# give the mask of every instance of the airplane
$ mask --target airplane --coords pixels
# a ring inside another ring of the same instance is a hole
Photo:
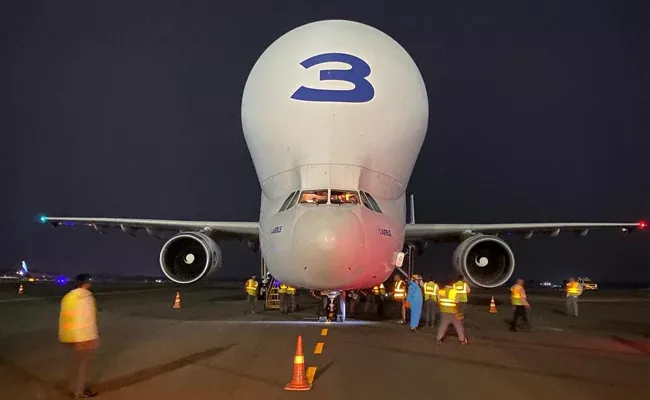
[[[368,25],[346,20],[324,20],[303,25],[281,36],[264,51],[251,70],[242,95],[241,112],[243,132],[262,189],[259,222],[232,222],[80,217],[40,217],[41,222],[59,226],[88,226],[103,234],[107,228],[118,228],[129,235],[143,229],[150,235],[166,240],[159,255],[160,267],[169,280],[182,284],[190,284],[214,275],[222,265],[220,242],[232,239],[247,243],[252,250],[261,253],[268,269],[276,279],[289,285],[318,290],[343,290],[369,288],[387,280],[395,270],[406,243],[421,249],[426,242],[458,242],[453,259],[454,267],[475,287],[494,288],[506,283],[516,270],[513,249],[498,235],[517,234],[530,238],[537,233],[555,237],[562,231],[576,232],[583,236],[593,229],[613,229],[628,232],[646,229],[646,222],[584,223],[423,224],[415,222],[414,204],[410,203],[410,220],[406,221],[407,202],[406,189],[428,128],[429,106],[425,83],[417,66],[405,49],[388,35]],[[172,232],[173,236],[165,238],[164,232]]]

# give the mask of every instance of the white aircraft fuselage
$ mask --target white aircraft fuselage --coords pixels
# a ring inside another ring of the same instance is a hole
[[[242,98],[242,123],[245,137],[262,190],[260,217],[260,244],[263,257],[270,272],[283,283],[317,289],[345,289],[370,287],[386,280],[394,270],[396,254],[403,249],[406,218],[406,188],[426,133],[428,122],[428,103],[426,89],[421,75],[413,60],[397,42],[377,29],[352,21],[330,20],[308,24],[295,29],[278,39],[262,54],[249,75]]]
[[[201,221],[92,217],[40,216],[38,221],[56,226],[87,226],[102,234],[105,229],[118,228],[131,235],[140,230],[165,240],[164,232],[175,232],[161,248],[159,260],[162,271],[171,280],[180,284],[190,284],[215,275],[221,267],[223,259],[218,241],[232,239],[247,240],[252,249],[257,250],[257,240],[269,271],[284,284],[319,290],[340,290],[368,288],[386,280],[394,270],[398,254],[406,241],[458,241],[452,260],[453,268],[473,286],[495,288],[507,282],[515,272],[515,257],[511,247],[498,235],[557,237],[561,231],[586,236],[590,230],[618,230],[625,233],[645,230],[648,222],[557,222],[462,224],[436,224],[406,223],[406,188],[428,129],[429,107],[425,84],[415,62],[398,43],[377,29],[353,21],[329,20],[311,23],[292,30],[270,45],[252,68],[243,91],[241,113],[243,131],[262,190],[259,221]]]

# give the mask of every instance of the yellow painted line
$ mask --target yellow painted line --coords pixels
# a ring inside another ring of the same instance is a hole
[[[321,336],[327,336],[328,332],[328,330],[329,329],[325,328],[321,330]]]
[[[324,345],[324,343],[322,342],[318,342],[314,350],[314,354],[322,354],[323,349]]]
[[[318,367],[308,367],[306,371],[306,377],[308,384],[312,385],[314,380],[315,375],[317,368]]]

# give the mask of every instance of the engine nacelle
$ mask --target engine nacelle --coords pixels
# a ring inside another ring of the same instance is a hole
[[[221,250],[215,241],[205,234],[198,232],[183,232],[172,237],[166,242],[161,251],[159,259],[163,273],[171,280],[177,283],[188,284],[213,275],[221,268],[222,260]]]
[[[485,288],[495,288],[505,283],[514,274],[515,260],[513,252],[506,242],[495,236],[483,235],[479,234],[471,237],[463,241],[456,249],[452,260],[457,271],[463,275],[471,284]]]

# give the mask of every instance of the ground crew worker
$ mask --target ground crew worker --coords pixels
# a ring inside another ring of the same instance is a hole
[[[260,300],[264,300],[267,294],[271,288],[273,283],[273,279],[270,273],[271,272],[267,272],[264,278],[263,278],[261,286],[259,290],[259,294],[258,299]]]
[[[464,315],[466,310],[466,305],[468,301],[468,295],[471,290],[468,284],[462,275],[458,275],[457,280],[454,284],[454,289],[456,289],[458,296],[458,307],[460,315]]]
[[[317,317],[321,317],[322,315],[326,315],[327,296],[323,295],[324,292],[319,292],[320,294],[313,290],[310,290],[310,295],[314,298],[319,300],[319,304],[316,308],[317,312]]]
[[[258,290],[258,284],[255,273],[251,278],[246,281],[245,285],[245,289],[247,296],[245,314],[256,314],[255,307],[256,309]]]
[[[357,305],[359,302],[361,297],[359,292],[355,290],[352,290],[347,293],[351,316],[356,314],[356,309]]]
[[[292,286],[287,286],[286,291],[287,297],[288,297],[287,301],[288,305],[288,312],[290,313],[296,311],[296,288]]]
[[[510,288],[511,294],[511,302],[514,307],[514,311],[513,316],[510,327],[510,331],[516,331],[517,320],[521,317],[526,324],[530,327],[530,324],[527,317],[527,310],[530,306],[524,288],[524,281],[521,279],[517,279],[516,284]]]
[[[93,352],[99,347],[99,338],[96,317],[97,312],[94,297],[90,291],[91,285],[89,274],[80,274],[75,279],[75,288],[66,294],[62,299],[59,320],[59,338],[60,342],[68,345],[74,350],[76,367],[75,374],[72,378],[74,387],[73,392],[75,399],[80,399],[93,397],[98,395],[87,386],[88,373]]]
[[[417,332],[421,315],[423,300],[422,292],[420,286],[419,282],[421,279],[418,275],[414,275],[411,277],[411,281],[408,287],[407,301],[409,302],[410,307],[411,311],[410,326],[411,332]]]
[[[384,298],[386,294],[386,290],[384,284],[382,283],[379,285],[375,285],[372,289],[372,295],[368,296],[368,300],[365,307],[365,312],[368,312],[370,306],[372,306],[375,314],[377,315],[381,315],[383,308],[383,304]]]
[[[463,320],[459,316],[458,303],[457,298],[458,296],[452,282],[447,285],[438,291],[438,303],[440,311],[440,322],[438,327],[437,338],[438,344],[442,343],[443,338],[445,335],[449,325],[453,325],[455,329],[459,339],[462,344],[467,344],[467,340],[464,334]]]
[[[287,312],[287,290],[288,286],[286,284],[282,283],[279,286],[278,292],[279,296],[279,306],[281,313],[286,314]]]
[[[577,282],[575,278],[571,277],[566,285],[565,291],[566,291],[566,315],[578,316],[578,297],[583,293],[583,288],[581,284]]]
[[[431,280],[424,284],[424,298],[425,302],[424,306],[425,316],[425,326],[434,326],[437,319],[437,295],[439,290],[439,286],[435,281]]]
[[[404,324],[406,321],[406,309],[405,305],[406,291],[406,285],[399,275],[394,275],[394,283],[395,281],[393,292],[392,294],[395,301],[400,305],[401,309],[401,317],[400,324]]]

